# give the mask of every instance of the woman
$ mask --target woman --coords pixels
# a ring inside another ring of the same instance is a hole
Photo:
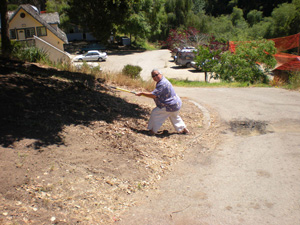
[[[168,117],[169,118],[174,127],[177,132],[185,134],[190,133],[182,119],[179,115],[179,111],[182,105],[182,101],[176,93],[172,85],[161,73],[158,69],[153,69],[151,73],[153,79],[156,83],[156,88],[151,92],[142,92],[136,93],[137,97],[143,95],[147,97],[153,98],[156,104],[156,108],[153,109],[148,123],[148,129],[151,134],[156,134],[159,129]]]

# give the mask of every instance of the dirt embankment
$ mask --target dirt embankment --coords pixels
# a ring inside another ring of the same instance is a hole
[[[111,93],[104,89],[93,89],[84,85],[78,80],[74,82],[74,75],[53,69],[47,69],[16,61],[8,61],[2,58],[0,64],[1,115],[0,164],[0,224],[76,224],[108,224],[118,220],[119,215],[134,203],[134,195],[148,189],[155,188],[158,180],[171,169],[174,162],[183,158],[186,150],[194,145],[199,145],[200,136],[206,132],[203,126],[202,113],[195,105],[185,99],[181,115],[191,132],[188,136],[175,133],[169,122],[162,127],[160,134],[153,136],[147,136],[146,126],[153,103],[147,99],[128,94],[118,93]],[[102,83],[98,83],[98,87],[102,87]]]

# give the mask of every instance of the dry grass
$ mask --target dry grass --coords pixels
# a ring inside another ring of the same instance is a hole
[[[140,79],[133,79],[121,73],[104,73],[100,72],[95,75],[96,80],[98,78],[106,79],[105,80],[108,84],[112,84],[116,86],[120,86],[130,88],[128,89],[142,90],[152,91],[155,87],[155,82],[151,81],[153,80],[144,81]]]
[[[147,82],[141,79],[134,79],[128,76],[127,76],[121,72],[119,73],[115,73],[111,72],[107,73],[102,72],[100,66],[94,67],[90,67],[85,61],[80,68],[75,66],[71,63],[57,64],[55,66],[57,69],[72,72],[79,72],[84,74],[91,75],[95,80],[99,78],[104,79],[107,84],[116,86],[125,87],[129,89],[133,89],[136,91],[143,91],[141,90],[152,91],[155,87],[155,82],[151,79],[150,78]]]

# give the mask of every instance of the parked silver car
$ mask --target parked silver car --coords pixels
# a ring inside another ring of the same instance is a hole
[[[106,52],[102,52],[94,50],[90,51],[87,52],[87,53],[83,55],[79,55],[74,58],[73,60],[76,61],[105,61],[107,58],[107,54]]]
[[[195,56],[195,52],[198,51],[194,48],[187,48],[189,49],[184,48],[177,52],[176,56],[174,58],[175,64],[181,66],[187,67],[191,67],[191,62],[194,60]]]

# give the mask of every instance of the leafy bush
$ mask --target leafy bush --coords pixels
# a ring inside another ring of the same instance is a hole
[[[292,89],[298,89],[296,90],[300,89],[300,71],[296,71],[298,72],[291,72],[290,76],[289,77],[289,87]]]
[[[13,49],[12,54],[13,56],[18,58],[21,60],[32,62],[49,62],[48,56],[45,52],[41,50],[36,47],[29,47],[25,45],[25,46],[21,44],[18,42],[14,42],[13,45]]]
[[[267,74],[270,69],[276,65],[276,60],[273,55],[277,52],[273,41],[261,40],[262,41],[241,42],[236,48],[236,52],[232,53],[228,51],[221,55],[220,63],[216,65],[213,69],[216,74],[214,76],[223,80],[231,82],[234,81],[240,82],[255,83],[268,83]]]
[[[123,74],[127,76],[128,76],[133,79],[137,79],[141,78],[140,75],[141,70],[142,72],[142,68],[139,66],[135,66],[128,64],[126,65],[125,65],[122,71]]]
[[[213,68],[218,64],[219,60],[218,61],[219,56],[222,51],[221,49],[211,49],[208,47],[203,46],[199,46],[197,49],[197,51],[195,53],[195,57],[194,61],[195,61],[198,68],[205,72],[205,81],[207,81],[207,72],[209,72],[211,73],[211,77],[213,77],[212,72],[213,72]]]

